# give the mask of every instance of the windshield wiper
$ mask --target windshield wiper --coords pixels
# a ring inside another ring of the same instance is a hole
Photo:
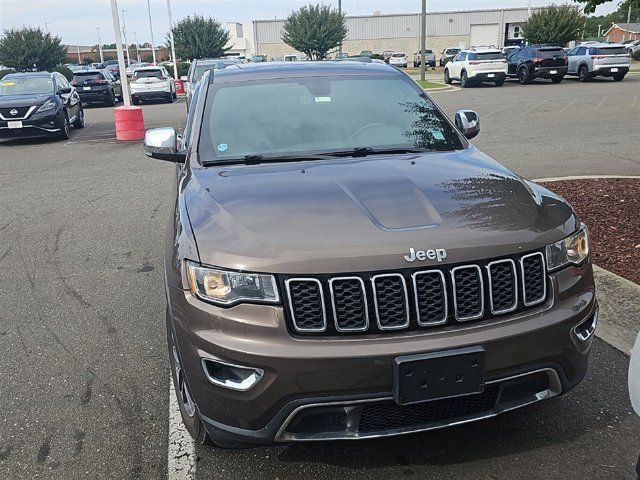
[[[357,147],[349,150],[329,152],[324,155],[327,155],[337,157],[362,157],[370,155],[388,155],[410,153],[423,153],[430,150],[424,148],[408,147],[373,148],[371,147]]]
[[[208,161],[202,162],[203,166],[221,165],[230,164],[235,164],[256,165],[264,163],[292,162],[320,160],[325,160],[331,156],[322,154],[306,155],[307,154],[295,155],[291,155],[273,156],[267,155],[253,154],[231,159],[222,159],[214,161]]]

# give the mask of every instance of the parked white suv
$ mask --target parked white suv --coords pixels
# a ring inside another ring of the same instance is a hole
[[[568,52],[568,67],[567,74],[577,76],[581,82],[586,82],[597,76],[612,77],[616,81],[622,81],[630,68],[630,58],[626,46],[621,44],[615,44],[601,43],[599,44],[579,45]]]
[[[468,50],[463,50],[456,55],[453,60],[447,63],[444,70],[444,82],[450,85],[454,79],[460,81],[462,88],[475,84],[486,82],[491,82],[500,87],[504,84],[507,74],[508,64],[501,50],[496,48],[473,48]]]
[[[406,53],[402,52],[395,52],[393,53],[392,53],[389,59],[389,64],[398,67],[402,67],[406,68],[407,66],[407,57]]]
[[[171,103],[175,100],[176,96],[175,89],[175,84],[165,67],[157,66],[138,68],[134,70],[130,83],[131,97],[134,105],[138,105],[140,101],[155,100],[165,100]]]

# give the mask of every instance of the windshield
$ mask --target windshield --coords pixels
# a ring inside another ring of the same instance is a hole
[[[213,86],[208,95],[201,132],[199,150],[202,162],[233,160],[253,155],[268,156],[288,156],[350,151],[359,148],[383,149],[390,148],[415,148],[429,150],[452,150],[464,148],[463,142],[452,125],[438,110],[430,99],[410,79],[361,75],[357,76],[292,78],[256,81],[234,81]]]
[[[49,77],[13,77],[0,80],[0,95],[23,95],[44,94],[53,93],[53,80]]]

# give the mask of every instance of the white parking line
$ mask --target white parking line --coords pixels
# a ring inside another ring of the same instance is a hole
[[[172,377],[170,374],[169,403],[169,428],[168,451],[168,480],[191,480],[195,478],[196,468],[196,458],[194,441],[184,426],[178,405]]]
[[[566,105],[557,111],[557,113],[562,113],[578,101],[578,98],[576,97],[570,102]]]
[[[601,108],[605,101],[608,97],[607,96],[603,96],[601,100],[598,104],[594,109],[597,110]]]
[[[549,102],[549,100],[545,100],[541,102],[536,102],[535,105],[534,105],[528,109],[521,112],[521,116],[524,116],[530,113],[537,108]]]

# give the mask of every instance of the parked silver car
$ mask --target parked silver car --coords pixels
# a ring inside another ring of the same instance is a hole
[[[612,77],[616,81],[622,81],[629,70],[630,66],[630,58],[625,46],[620,44],[598,43],[600,44],[580,44],[568,52],[568,69],[567,74],[577,76],[581,82],[585,82],[597,76]]]

